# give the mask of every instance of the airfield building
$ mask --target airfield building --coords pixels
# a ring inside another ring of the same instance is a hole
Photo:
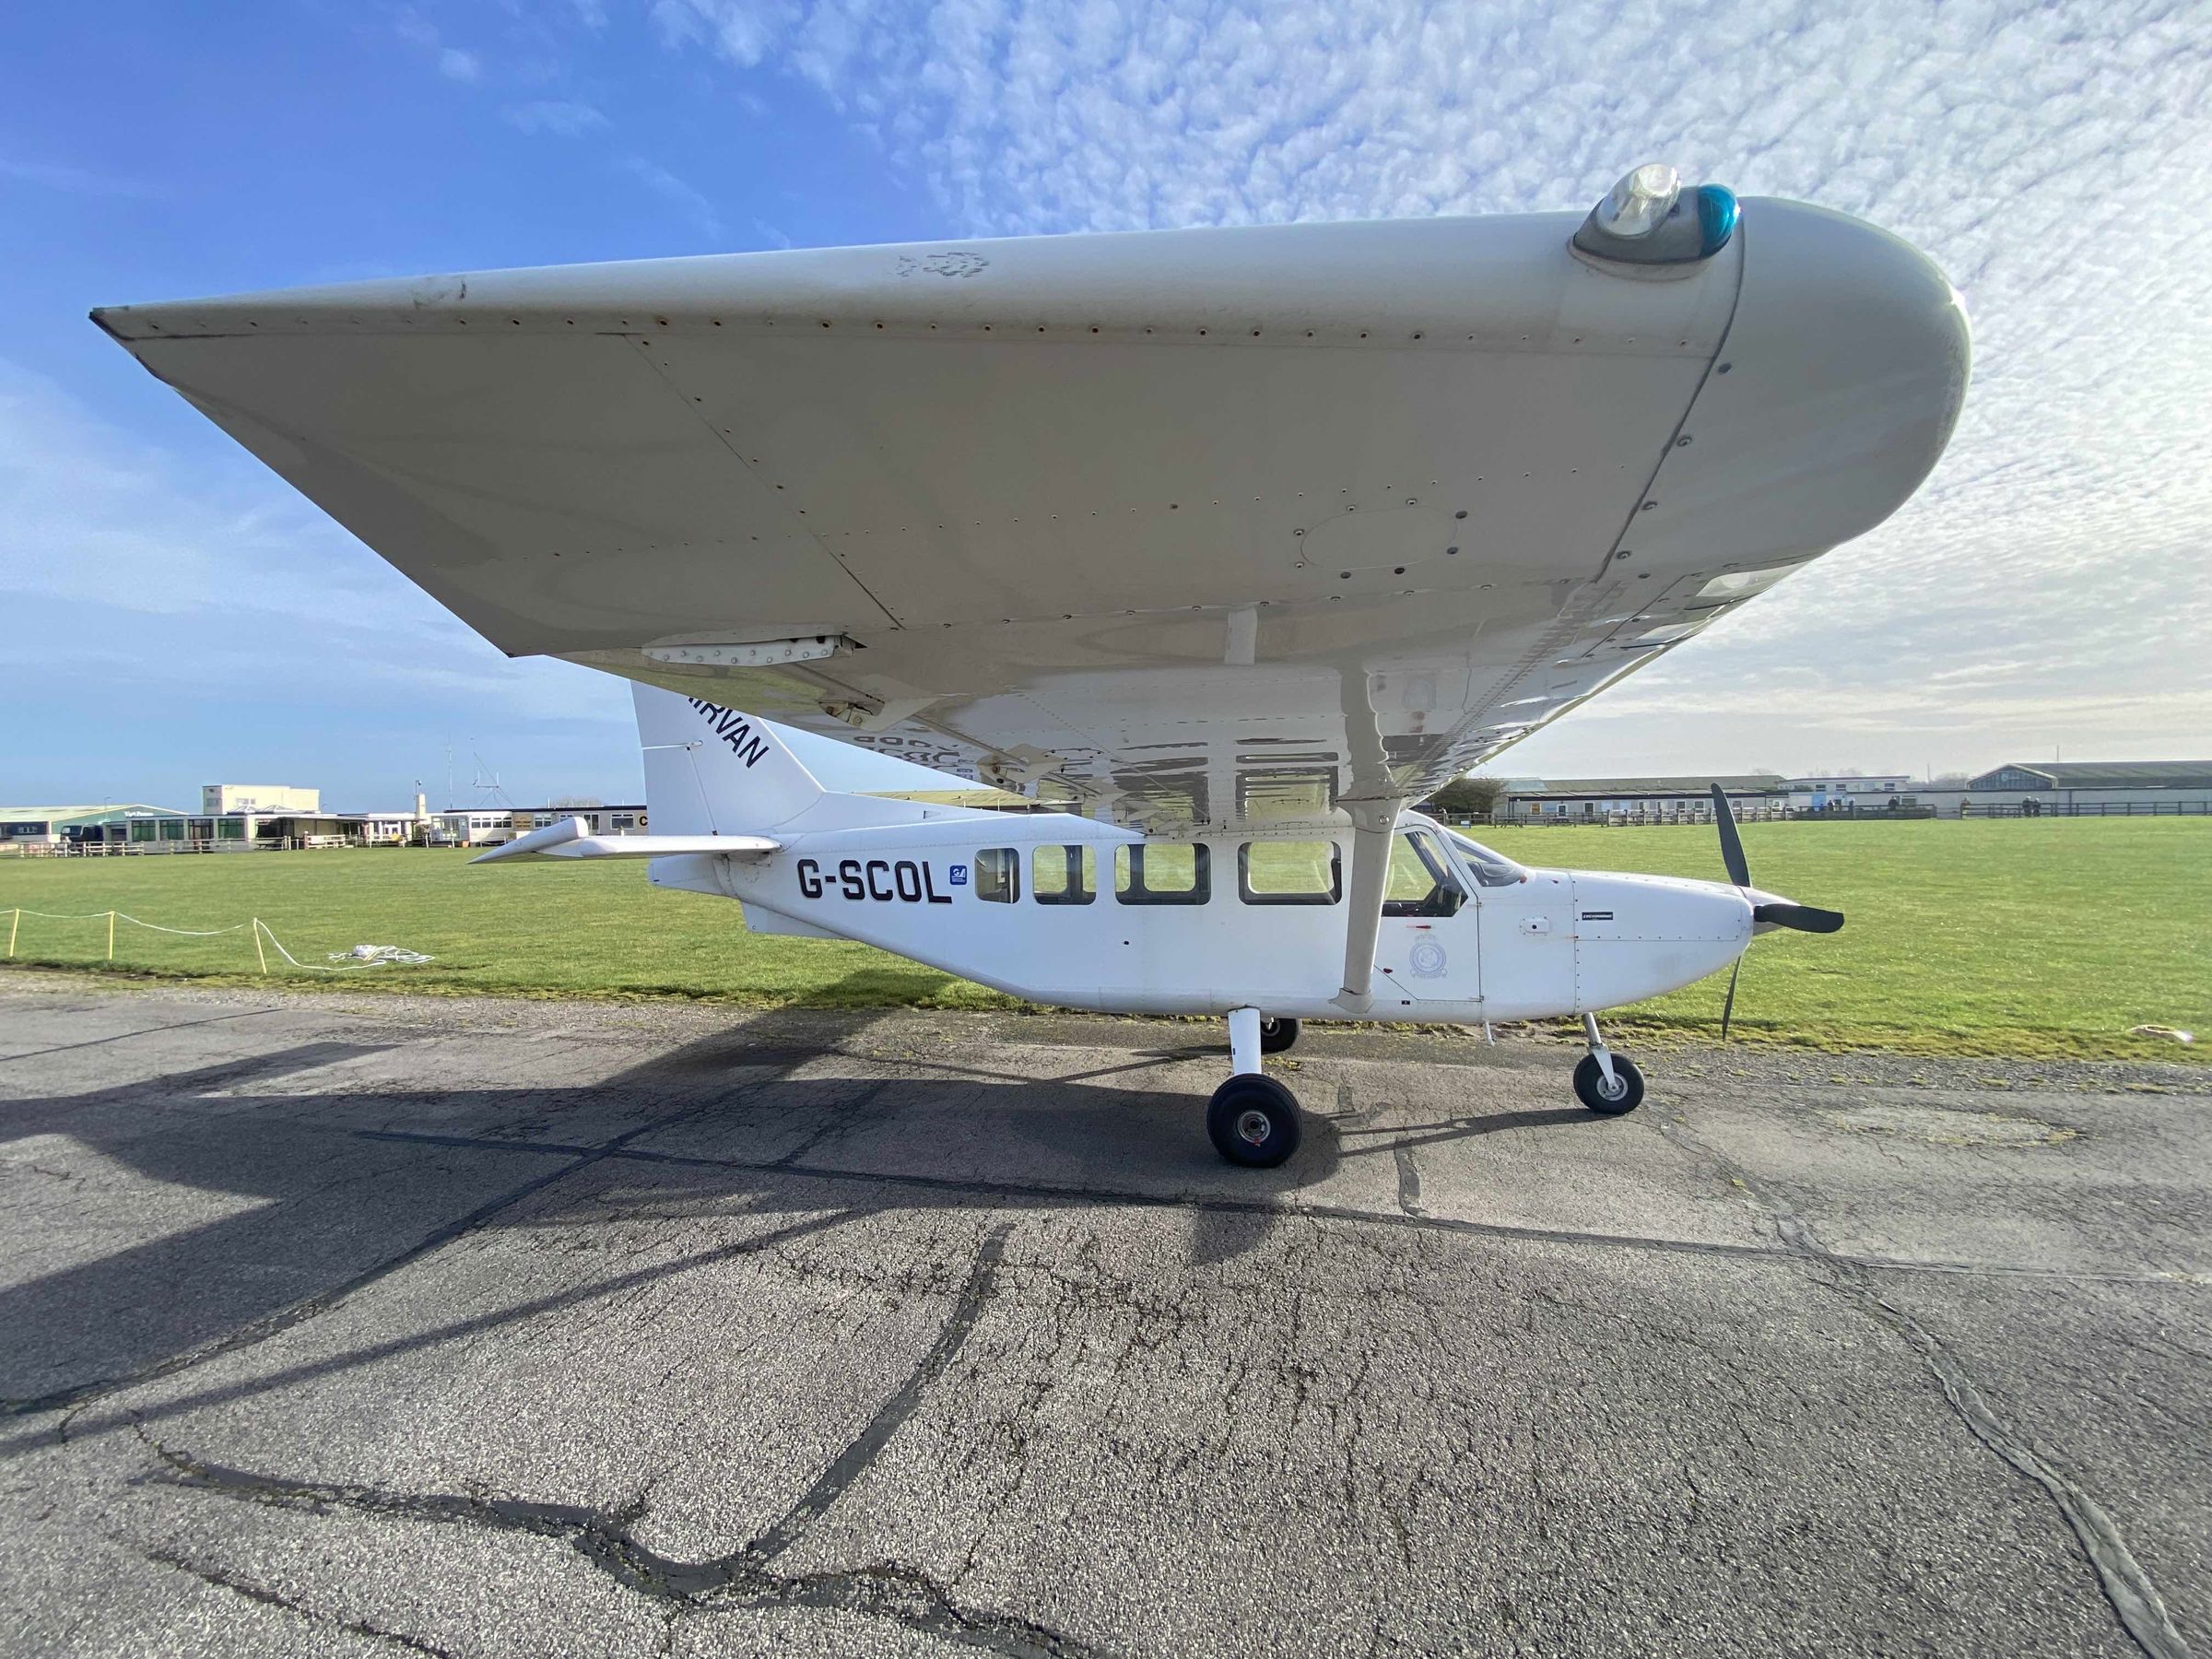
[[[1493,822],[1522,823],[1607,822],[1696,822],[1712,816],[1712,786],[1721,785],[1739,820],[1778,816],[1789,804],[1790,782],[1775,773],[1742,775],[1552,780],[1516,780],[1510,782],[1493,811]]]
[[[1970,779],[1966,789],[1938,792],[1946,816],[2112,816],[2212,815],[2212,761],[2011,762]]]
[[[1891,799],[1914,794],[1913,780],[1903,774],[1864,775],[1836,774],[1830,775],[1796,777],[1789,780],[1789,804],[1795,812],[1885,810]]]
[[[185,814],[143,803],[121,803],[35,806],[0,806],[0,845],[18,851],[43,851],[80,844],[129,841],[135,830],[139,840],[159,839],[162,824],[185,824]],[[183,839],[182,827],[175,833],[175,839]]]
[[[312,787],[261,784],[215,783],[202,786],[201,815],[212,817],[236,813],[294,813],[313,816],[321,813],[320,790]]]
[[[629,835],[647,832],[647,809],[642,804],[477,807],[429,812],[418,803],[413,813],[374,812],[360,815],[360,841],[368,845],[398,845],[413,841],[442,846],[500,844],[536,829],[573,818],[583,819],[588,832],[594,835]]]

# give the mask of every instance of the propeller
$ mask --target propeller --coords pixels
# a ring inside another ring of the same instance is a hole
[[[1730,881],[1752,901],[1754,922],[1808,933],[1832,934],[1843,927],[1845,917],[1840,912],[1760,894],[1754,897],[1747,859],[1732,807],[1721,784],[1712,785],[1715,821],[1721,842],[1723,860]],[[1722,1039],[1724,1042],[1730,1028],[1742,958],[1740,952],[1732,971],[1724,1009]]]

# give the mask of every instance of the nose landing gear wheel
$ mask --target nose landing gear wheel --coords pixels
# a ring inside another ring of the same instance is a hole
[[[1221,1155],[1230,1161],[1245,1167],[1268,1168],[1280,1165],[1297,1151],[1302,1134],[1296,1099],[1285,1086],[1265,1075],[1252,1073],[1232,1077],[1215,1092],[1208,1106],[1206,1121],[1209,1136]]]
[[[1300,1033],[1300,1023],[1297,1018],[1262,1018],[1260,1026],[1260,1046],[1263,1053],[1277,1053],[1286,1052],[1295,1044]]]
[[[1644,1097],[1644,1083],[1639,1067],[1619,1053],[1612,1053],[1611,1062],[1615,1076],[1612,1089],[1608,1089],[1603,1068],[1594,1055],[1586,1055],[1578,1063],[1573,1075],[1574,1090],[1583,1104],[1594,1112],[1603,1115],[1622,1115],[1636,1110]]]

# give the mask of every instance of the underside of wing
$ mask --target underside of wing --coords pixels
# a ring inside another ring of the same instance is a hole
[[[1751,202],[1728,245],[1684,271],[1629,273],[1571,253],[1573,215],[1288,227],[745,255],[361,285],[95,313],[149,369],[503,651],[559,655],[1156,831],[1335,821],[1346,800],[1416,796],[1532,730],[1898,505],[1934,465],[1966,378],[1966,330],[1947,284],[1910,248],[1855,221],[1789,203]]]

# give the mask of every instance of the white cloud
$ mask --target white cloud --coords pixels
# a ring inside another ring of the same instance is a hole
[[[141,187],[132,182],[86,169],[64,164],[30,161],[0,157],[0,180],[74,194],[111,195],[135,195],[143,194]]]
[[[787,37],[801,13],[801,6],[767,0],[653,0],[649,11],[654,27],[665,45],[679,46],[696,43],[709,46],[723,58],[744,68],[757,65],[771,48]]]
[[[402,11],[394,23],[400,39],[425,54],[442,76],[465,84],[476,84],[481,77],[481,61],[476,53],[445,44],[438,29],[412,8]]]
[[[625,169],[682,213],[697,230],[711,238],[720,240],[724,234],[720,218],[712,202],[695,187],[659,164],[632,154],[622,160]]]
[[[543,100],[510,105],[501,110],[502,118],[523,132],[534,134],[547,133],[573,136],[609,125],[606,116],[590,103],[563,100]]]

